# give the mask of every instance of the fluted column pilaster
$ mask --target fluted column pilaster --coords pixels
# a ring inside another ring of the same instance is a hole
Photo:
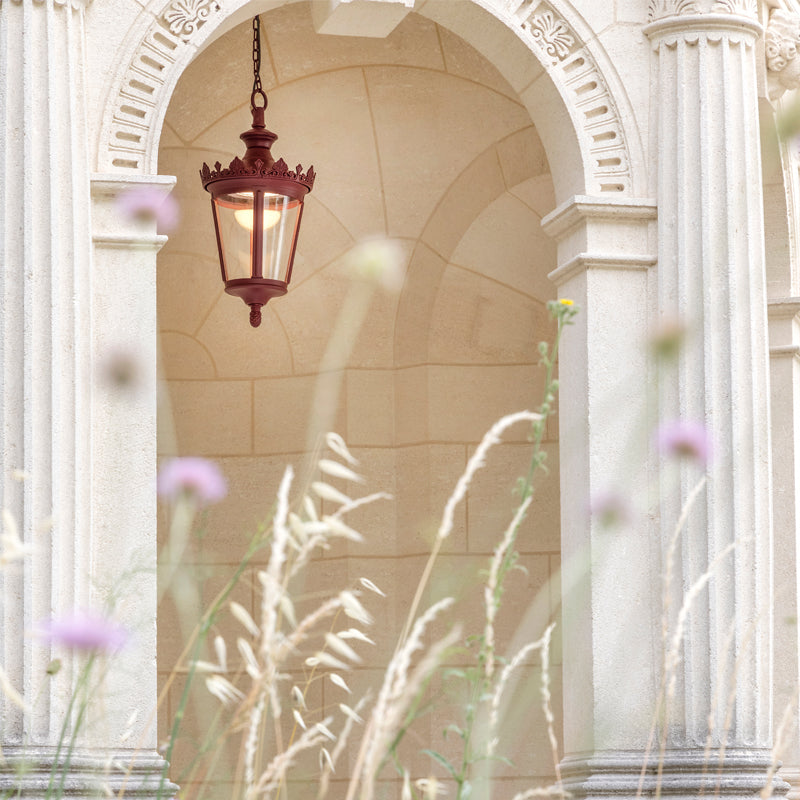
[[[691,602],[674,694],[667,707],[665,742],[681,758],[693,751],[713,763],[724,786],[726,769],[740,777],[739,792],[753,792],[771,759],[772,579],[772,532],[768,368],[764,236],[757,98],[756,42],[761,32],[751,0],[661,0],[650,5],[653,20],[645,30],[658,56],[653,92],[657,110],[658,192],[659,223],[657,307],[662,319],[681,319],[690,332],[678,360],[659,374],[659,418],[703,421],[712,437],[713,455],[707,467],[708,483],[688,514],[673,566],[675,579],[671,588],[673,629],[683,600],[705,573],[713,577]],[[675,470],[662,468],[659,508],[663,552],[700,472],[686,462]]]
[[[156,649],[155,624],[155,392],[151,381],[146,394],[124,395],[108,383],[104,363],[112,344],[124,342],[135,357],[138,336],[151,334],[145,372],[155,370],[155,304],[148,293],[147,313],[140,310],[137,275],[99,273],[95,249],[86,119],[84,17],[88,0],[0,0],[0,228],[0,505],[12,515],[30,555],[0,569],[0,661],[11,685],[27,701],[25,711],[0,692],[0,795],[51,797],[54,773],[66,792],[79,796],[118,792],[152,798],[158,793],[163,760],[155,753]],[[40,622],[86,608],[110,611],[132,634],[124,652],[109,662],[106,680],[91,687],[91,710],[76,738],[77,708],[69,702],[87,657],[31,635]],[[152,228],[149,245],[152,255],[145,293],[154,283],[155,252],[161,242]],[[128,435],[138,420],[140,428],[123,440],[111,441],[118,431]],[[153,325],[133,332],[149,312]],[[175,788],[167,782],[161,789],[164,798]],[[54,658],[60,660],[60,670],[47,670]],[[135,315],[124,317],[129,304]]]
[[[3,375],[0,408],[2,423],[2,505],[14,515],[24,540],[35,549],[21,568],[0,572],[2,620],[0,627],[0,653],[12,683],[28,698],[39,698],[27,715],[0,695],[3,743],[50,744],[62,724],[59,716],[75,676],[71,658],[63,656],[61,673],[48,677],[44,668],[54,655],[47,646],[27,636],[37,621],[90,602],[90,587],[85,578],[91,521],[89,431],[90,401],[90,293],[89,184],[83,92],[83,2],[4,2],[0,6],[0,120],[4,133],[0,140],[0,230],[2,298],[0,348]]]

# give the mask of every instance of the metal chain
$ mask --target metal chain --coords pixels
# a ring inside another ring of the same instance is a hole
[[[251,96],[251,108],[256,109],[255,101],[256,95],[260,95],[264,99],[263,107],[267,107],[267,97],[262,88],[260,72],[261,66],[260,22],[259,18],[257,15],[253,20],[253,48],[252,52],[254,72],[254,81]]]

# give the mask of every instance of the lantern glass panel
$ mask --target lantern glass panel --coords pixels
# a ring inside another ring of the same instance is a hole
[[[253,215],[253,192],[241,192],[214,196],[214,205],[219,241],[224,280],[247,278],[251,277],[251,257],[252,221],[249,228],[238,221],[242,215],[248,215],[251,220]]]
[[[287,274],[297,232],[302,201],[278,194],[256,191],[256,202],[261,202],[263,208],[261,237],[254,236],[254,200],[252,191],[226,194],[215,197],[215,205],[225,280],[260,277],[286,281]],[[261,241],[261,270],[259,275],[253,263],[252,251],[259,237]]]
[[[263,219],[262,262],[263,278],[286,281],[294,246],[294,242],[298,232],[299,219],[302,202],[283,195],[265,194],[263,198]]]

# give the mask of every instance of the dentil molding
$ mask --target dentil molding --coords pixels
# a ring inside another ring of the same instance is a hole
[[[165,109],[160,106],[168,103],[171,90],[192,52],[198,48],[196,37],[206,23],[221,11],[224,0],[173,0],[164,5],[133,50],[121,81],[115,89],[113,104],[105,111],[99,165],[102,172],[119,172],[125,174],[155,172],[157,158],[154,126],[159,128]]]
[[[631,188],[630,155],[622,126],[620,112],[599,66],[582,37],[549,0],[505,0],[505,9],[521,37],[537,56],[556,85],[562,89],[562,96],[574,112],[572,118],[580,127],[578,133],[584,152],[588,155],[592,180],[591,191],[602,193],[628,193]]]

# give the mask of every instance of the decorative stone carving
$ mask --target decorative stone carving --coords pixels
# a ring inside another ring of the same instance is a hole
[[[757,7],[756,0],[716,0],[711,10],[714,12],[725,12],[734,14],[755,15],[757,11]]]
[[[697,13],[697,4],[695,0],[650,0],[648,12],[651,21],[660,17],[690,13]]]
[[[563,20],[555,19],[550,10],[531,18],[530,27],[532,37],[542,45],[547,54],[553,58],[555,63],[566,58],[575,42],[574,38],[570,33],[569,28]]]
[[[648,15],[651,22],[665,17],[709,13],[724,13],[756,17],[756,0],[649,0]]]
[[[562,88],[567,102],[573,104],[577,112],[572,118],[582,120],[582,146],[592,162],[593,190],[599,194],[623,192],[631,188],[630,159],[622,129],[618,111],[599,68],[591,54],[572,27],[547,0],[528,2],[524,0],[511,0],[505,7],[526,36],[532,50],[537,53],[554,82]]]
[[[184,39],[189,39],[199,27],[203,25],[212,11],[220,10],[218,4],[212,0],[176,0],[163,15],[163,19],[167,24],[171,33]]]
[[[769,96],[771,100],[777,100],[785,91],[800,88],[800,55],[797,50],[800,43],[800,15],[781,10],[773,10],[770,15],[769,22],[765,36],[765,42]]]

